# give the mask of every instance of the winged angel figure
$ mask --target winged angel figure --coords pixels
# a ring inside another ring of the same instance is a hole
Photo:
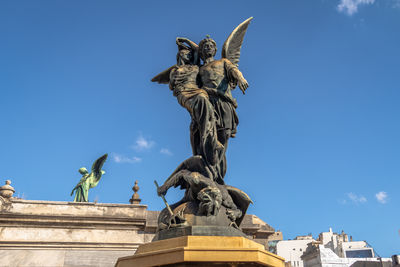
[[[238,85],[244,94],[249,85],[239,70],[238,65],[242,43],[249,24],[253,18],[251,17],[239,25],[229,36],[224,43],[222,51],[222,58],[218,60],[214,59],[217,49],[216,42],[208,37],[202,40],[198,45],[189,39],[178,37],[176,41],[178,46],[177,64],[155,76],[152,81],[164,84],[168,84],[173,93],[177,98],[179,104],[188,110],[192,118],[190,137],[193,154],[202,156],[215,177],[209,177],[221,184],[226,172],[226,159],[225,154],[229,138],[235,136],[238,123],[238,118],[236,112],[237,103],[230,92]],[[204,65],[200,65],[200,57]]]
[[[199,56],[203,60],[203,64],[200,68],[199,72],[201,88],[207,91],[210,100],[215,110],[217,119],[216,123],[218,138],[219,142],[223,145],[224,151],[220,154],[217,167],[218,176],[214,179],[219,183],[223,183],[223,179],[226,173],[227,166],[225,153],[228,145],[228,141],[230,137],[235,137],[239,120],[236,112],[237,104],[236,100],[232,97],[231,90],[235,89],[237,84],[244,94],[249,85],[238,68],[240,56],[240,52],[244,37],[250,22],[253,18],[251,17],[243,22],[238,26],[233,31],[226,40],[222,49],[222,58],[218,60],[213,59],[217,50],[216,42],[210,38],[203,39],[199,44]]]
[[[87,169],[83,167],[78,170],[82,177],[78,184],[74,188],[71,193],[71,197],[75,191],[75,195],[74,202],[88,202],[88,193],[89,189],[97,186],[99,182],[101,177],[105,172],[102,168],[109,154],[105,154],[99,158],[94,162],[92,166],[91,173],[89,173]]]
[[[190,139],[193,152],[193,156],[183,162],[171,175],[158,190],[158,195],[165,195],[170,187],[179,187],[186,190],[184,198],[171,206],[174,214],[183,210],[188,214],[193,214],[197,216],[221,216],[230,221],[231,225],[239,225],[251,201],[249,197],[239,189],[226,185],[223,181],[227,167],[225,155],[229,138],[235,136],[238,123],[238,118],[236,113],[237,101],[232,97],[231,90],[238,86],[244,94],[249,85],[238,68],[242,43],[249,24],[253,17],[250,17],[233,30],[225,42],[222,49],[222,58],[218,60],[214,59],[217,49],[216,42],[209,37],[202,40],[198,45],[189,39],[179,37],[175,40],[178,46],[177,64],[155,76],[151,81],[163,84],[168,84],[179,104],[190,112],[192,120],[190,131]],[[163,210],[159,217],[159,229],[170,227],[171,215],[167,210]],[[220,208],[226,212],[219,212]],[[191,221],[186,219],[185,223]]]

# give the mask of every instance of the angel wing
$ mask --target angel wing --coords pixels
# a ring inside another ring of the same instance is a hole
[[[170,78],[170,74],[171,70],[175,68],[176,66],[174,65],[160,73],[151,79],[152,82],[158,82],[160,84],[169,84]]]
[[[105,154],[99,158],[93,163],[92,167],[92,171],[93,175],[97,178],[101,177],[102,173],[102,170],[101,170],[108,156],[108,154]]]
[[[230,60],[234,65],[238,66],[238,64],[240,57],[240,52],[245,33],[246,33],[248,26],[253,18],[254,17],[251,17],[246,20],[236,27],[226,40],[223,46],[222,51],[222,58],[226,58]]]

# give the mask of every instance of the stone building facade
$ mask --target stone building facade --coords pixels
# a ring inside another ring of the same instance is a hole
[[[305,238],[305,236],[300,236],[302,237],[296,237],[296,239],[294,240],[284,240],[277,242],[276,249],[277,254],[282,257],[285,258],[286,262],[290,263],[289,265],[293,267],[304,267],[303,262],[301,258],[307,248],[309,243],[313,241],[316,241],[311,237],[313,236],[306,236],[309,238]]]
[[[317,239],[315,239],[310,235],[297,237],[293,240],[288,240],[278,241],[276,245],[276,254],[286,259],[287,266],[294,267],[330,267],[334,266],[339,267],[368,267],[391,267],[391,258],[377,258],[372,247],[371,247],[364,241],[353,241],[351,237],[349,238],[347,234],[343,232],[339,234],[332,231],[330,228],[329,231],[320,233]]]
[[[148,211],[147,205],[135,204],[78,203],[72,202],[25,200],[13,198],[5,198],[0,196],[0,266],[17,266],[42,267],[49,266],[53,267],[60,266],[70,267],[77,266],[113,266],[119,257],[133,255],[140,244],[150,242],[154,236],[157,226],[158,211]],[[254,215],[246,215],[241,227],[248,237],[264,245],[270,240],[282,239],[282,234]]]

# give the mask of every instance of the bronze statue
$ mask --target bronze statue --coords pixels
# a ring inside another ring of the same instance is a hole
[[[224,150],[223,145],[217,140],[216,119],[214,113],[214,109],[205,90],[199,88],[197,82],[199,70],[199,64],[198,45],[186,38],[177,37],[176,42],[178,46],[177,64],[171,67],[165,71],[159,74],[152,79],[153,82],[164,83],[168,83],[171,90],[181,106],[187,109],[191,115],[193,128],[197,129],[198,145],[192,147],[194,155],[202,155],[211,168],[217,164],[218,153]]]
[[[108,154],[105,154],[99,158],[94,162],[92,166],[91,173],[89,173],[85,167],[83,167],[78,170],[82,177],[78,184],[75,186],[71,193],[71,197],[73,194],[75,190],[75,195],[74,202],[88,202],[88,195],[89,189],[97,186],[99,182],[101,177],[105,172],[106,171],[101,170],[107,158]]]
[[[244,95],[249,85],[241,73],[237,68],[240,56],[240,51],[244,36],[248,26],[252,18],[249,18],[238,26],[230,35],[224,43],[222,51],[222,58],[218,60],[214,59],[217,49],[215,41],[210,38],[206,38],[201,41],[199,45],[199,53],[203,63],[199,71],[202,88],[208,92],[210,101],[213,105],[217,114],[217,130],[219,142],[224,146],[224,150],[220,157],[219,165],[217,166],[218,172],[216,179],[219,183],[223,183],[222,179],[225,177],[227,167],[225,154],[228,144],[229,137],[235,137],[237,131],[238,117],[236,112],[237,104],[236,100],[232,96],[231,91],[238,85]]]
[[[159,231],[176,227],[207,225],[234,227],[238,228],[251,201],[249,197],[239,189],[226,185],[224,181],[227,166],[225,155],[229,138],[235,136],[237,130],[238,118],[236,113],[237,103],[230,92],[238,85],[244,95],[248,87],[248,83],[238,68],[241,46],[249,24],[253,18],[249,18],[238,26],[229,36],[223,45],[222,58],[218,60],[213,59],[217,49],[215,41],[208,37],[202,40],[198,45],[189,39],[179,37],[175,40],[178,46],[177,64],[154,77],[151,81],[170,85],[169,86],[180,105],[188,110],[191,115],[190,137],[193,156],[182,162],[161,187],[157,187],[157,192],[160,196],[164,196],[170,187],[180,187],[186,191],[182,200],[164,209],[159,216]]]
[[[214,209],[219,210],[222,205],[224,213],[212,214],[220,216],[218,224],[226,224],[230,226],[238,227],[240,224],[250,203],[252,203],[251,199],[243,191],[231,186],[218,184],[210,178],[211,174],[208,169],[205,162],[201,156],[193,156],[181,163],[177,168],[157,191],[160,196],[165,195],[170,187],[176,187],[180,186],[181,189],[185,189],[185,194],[182,200],[170,206],[171,210],[175,211],[172,217],[168,209],[164,209],[160,214],[159,218],[159,229],[163,229],[171,227],[168,223],[177,213],[180,218],[183,211],[187,217],[182,224],[184,226],[194,222],[203,223],[198,217],[195,221],[192,217],[198,216],[211,215],[204,210],[204,206],[216,205]],[[204,198],[204,193],[208,193],[208,198]],[[210,191],[218,192],[215,194],[209,194]],[[206,187],[208,192],[204,192]]]

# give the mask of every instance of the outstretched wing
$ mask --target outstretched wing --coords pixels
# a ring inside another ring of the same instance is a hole
[[[253,18],[254,17],[250,17],[239,25],[233,31],[226,40],[223,46],[222,51],[222,58],[226,58],[230,60],[234,65],[238,66],[238,64],[240,57],[240,52],[245,33],[246,33],[248,26]]]
[[[160,73],[150,80],[153,82],[158,82],[160,84],[169,84],[170,78],[170,74],[171,70],[175,68],[175,65],[174,65]]]
[[[102,170],[101,170],[108,156],[108,154],[105,154],[99,158],[93,163],[92,168],[92,172],[96,178],[100,177],[102,174]]]

